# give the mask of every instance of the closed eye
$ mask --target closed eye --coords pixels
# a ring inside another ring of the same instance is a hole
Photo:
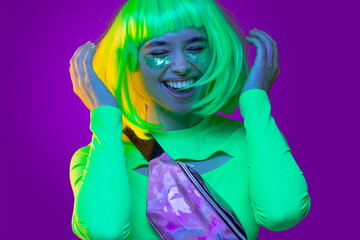
[[[150,55],[154,57],[160,57],[161,58],[166,56],[167,52],[168,51],[162,51],[160,52],[151,52]]]
[[[157,51],[155,52],[151,52],[149,55],[153,57],[159,58],[163,58],[167,56],[168,52],[169,51]],[[193,53],[199,53],[205,50],[207,48],[203,47],[192,47],[187,50]]]
[[[194,47],[187,50],[190,50],[188,51],[197,52],[201,52],[206,48],[204,47]]]

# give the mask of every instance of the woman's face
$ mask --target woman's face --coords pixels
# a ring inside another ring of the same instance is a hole
[[[188,112],[192,104],[199,100],[204,86],[192,88],[187,90],[183,93],[178,93],[170,89],[186,86],[190,81],[197,81],[207,70],[211,61],[211,53],[208,46],[208,41],[206,35],[203,31],[195,28],[186,28],[177,33],[170,32],[158,38],[151,39],[143,44],[140,49],[138,54],[139,64],[139,68],[144,87],[154,104],[172,112]]]

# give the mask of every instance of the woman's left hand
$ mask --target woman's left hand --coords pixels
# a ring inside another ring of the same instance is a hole
[[[255,59],[253,67],[252,67],[248,76],[241,91],[241,94],[248,90],[256,88],[265,90],[268,94],[275,80],[279,74],[278,58],[278,54],[277,43],[266,33],[260,30],[254,29],[249,32],[250,37],[246,37],[246,41],[252,44],[254,44],[257,49],[257,55]]]

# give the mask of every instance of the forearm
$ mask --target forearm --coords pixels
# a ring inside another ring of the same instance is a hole
[[[307,184],[303,174],[292,156],[291,151],[284,137],[278,128],[273,118],[270,113],[271,107],[266,92],[258,89],[244,93],[240,99],[240,106],[244,121],[247,143],[249,162],[249,186],[250,196],[253,207],[256,220],[259,224],[271,230],[276,231],[284,230],[292,227],[305,217],[310,207],[310,200],[307,189]]]
[[[74,206],[74,212],[77,224],[75,224],[79,231],[83,232],[91,239],[123,239],[130,232],[130,219],[131,199],[129,183],[125,165],[124,146],[121,139],[122,131],[122,118],[120,110],[110,106],[102,106],[91,111],[91,119],[90,128],[93,133],[90,150],[83,176],[76,187]]]

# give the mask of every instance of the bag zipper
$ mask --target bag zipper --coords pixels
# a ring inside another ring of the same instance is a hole
[[[177,163],[188,177],[203,196],[208,202],[215,210],[225,222],[232,231],[242,240],[246,240],[247,238],[236,228],[232,222],[228,217],[223,211],[226,211],[231,217],[231,214],[225,209],[220,205],[217,204],[209,195],[206,191],[201,185],[188,168],[188,164],[178,161],[177,162]]]

